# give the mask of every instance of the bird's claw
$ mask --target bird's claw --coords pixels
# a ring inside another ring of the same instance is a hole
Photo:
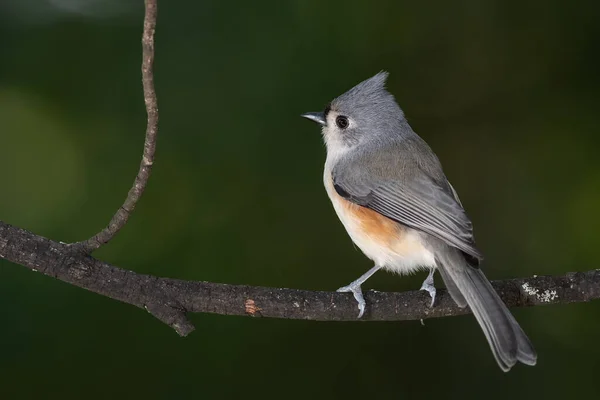
[[[435,270],[432,270],[426,279],[424,280],[420,290],[424,290],[428,292],[432,300],[431,301],[430,307],[433,307],[435,301],[436,293],[436,289],[434,285],[434,280],[433,276]]]
[[[358,303],[359,314],[357,318],[360,319],[363,315],[365,310],[366,304],[361,289],[361,285],[352,284],[339,288],[336,292],[351,292]]]

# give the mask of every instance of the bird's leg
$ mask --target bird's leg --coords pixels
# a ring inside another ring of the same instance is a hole
[[[436,269],[432,268],[429,273],[426,279],[424,280],[420,290],[424,290],[428,292],[429,293],[432,300],[431,303],[430,307],[433,307],[435,301],[436,293],[436,289],[434,285],[434,276],[435,270]]]
[[[382,267],[376,265],[369,270],[364,274],[354,281],[348,285],[337,289],[337,292],[349,292],[353,293],[354,297],[358,303],[358,307],[359,311],[358,320],[363,316],[365,309],[366,303],[362,294],[361,285],[376,272]]]

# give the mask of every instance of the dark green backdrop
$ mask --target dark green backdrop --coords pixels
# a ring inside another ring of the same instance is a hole
[[[372,265],[349,241],[322,188],[323,145],[317,127],[298,116],[302,112],[319,110],[332,98],[382,69],[390,71],[389,85],[413,127],[436,151],[474,222],[478,243],[486,256],[485,269],[492,279],[598,268],[600,183],[599,128],[600,19],[598,1],[462,1],[458,2],[338,1],[161,1],[158,8],[156,81],[161,117],[157,159],[149,187],[132,219],[119,236],[96,255],[119,266],[141,272],[195,280],[327,290],[346,284]],[[192,316],[198,330],[185,339],[141,311],[2,261],[0,265],[0,398],[114,399],[247,398],[379,398],[544,399],[600,396],[600,303],[518,309],[514,313],[540,352],[537,368],[519,366],[507,375],[499,371],[477,324],[471,316],[402,323],[322,323],[205,315]],[[3,0],[0,9],[0,219],[64,242],[85,239],[103,227],[122,201],[138,168],[146,120],[140,80],[142,0],[67,1]],[[418,288],[424,276],[401,277],[379,272],[365,287],[398,291]]]

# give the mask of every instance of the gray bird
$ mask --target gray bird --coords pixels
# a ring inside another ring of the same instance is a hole
[[[352,240],[376,265],[358,279],[337,291],[353,293],[358,303],[360,319],[366,307],[360,286],[380,268],[405,275],[425,268],[430,271],[422,287],[430,293],[433,305],[435,298],[433,274],[438,270],[451,296],[459,307],[470,306],[488,341],[497,363],[503,371],[508,371],[518,361],[528,365],[535,365],[537,356],[531,342],[495,291],[479,267],[482,255],[475,245],[471,223],[464,210],[456,192],[445,176],[438,158],[424,141],[411,129],[395,99],[385,88],[387,72],[381,72],[333,100],[324,112],[303,114],[302,116],[320,124],[327,149],[324,177],[325,188],[337,214]]]

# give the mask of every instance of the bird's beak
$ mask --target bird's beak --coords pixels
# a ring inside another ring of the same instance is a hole
[[[323,112],[309,112],[301,115],[303,117],[313,121],[323,126],[327,126],[327,122],[325,118],[325,116]]]

